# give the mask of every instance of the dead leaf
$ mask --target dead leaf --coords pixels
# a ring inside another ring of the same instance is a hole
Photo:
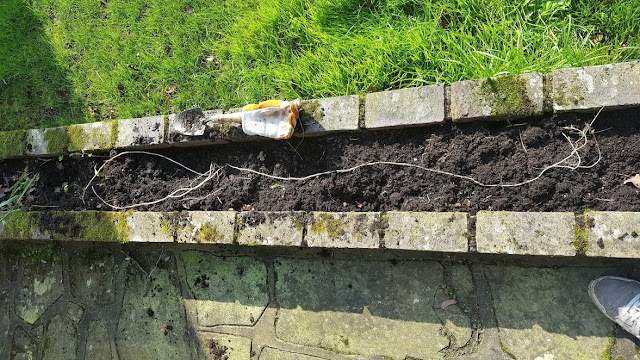
[[[632,184],[638,188],[640,188],[640,174],[636,174],[636,175],[627,179],[622,183],[625,184],[630,183]]]
[[[444,310],[451,305],[453,305],[457,304],[457,300],[453,299],[449,299],[451,300],[446,300],[442,302],[441,307],[442,310]]]
[[[252,205],[246,204],[242,206],[241,211],[253,211],[254,209]]]
[[[366,4],[364,5],[368,8],[371,8],[372,6],[372,0],[367,0]]]
[[[171,95],[175,94],[176,90],[176,86],[174,85],[169,86],[166,90],[166,94]]]
[[[187,5],[185,9],[185,12],[190,15],[194,12],[194,10],[192,6]]]
[[[168,324],[164,323],[159,327],[159,331],[164,333],[165,331],[166,333],[167,329]]]
[[[57,162],[56,164],[56,168],[60,171],[64,169],[64,165],[60,162]]]
[[[69,93],[66,91],[62,89],[56,89],[55,92],[60,98],[67,99],[69,98]]]

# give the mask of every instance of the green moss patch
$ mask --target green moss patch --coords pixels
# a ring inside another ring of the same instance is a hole
[[[68,132],[66,128],[51,128],[44,131],[44,137],[47,143],[47,153],[52,154],[60,154],[68,152],[68,150],[70,143],[70,137]]]
[[[39,212],[25,213],[28,215],[29,223],[22,219],[16,231],[22,231],[22,238],[27,238],[31,235],[23,232],[27,225],[47,234],[53,240],[76,240],[102,242],[128,242],[130,229],[127,223],[128,212],[120,212],[116,213],[96,211],[62,212],[53,211],[51,212]]]
[[[498,117],[517,117],[530,115],[534,113],[533,102],[529,97],[526,85],[526,80],[520,77],[514,75],[512,76],[504,76],[486,79],[480,87],[480,95],[487,101],[491,102],[492,110],[492,115]]]
[[[592,210],[586,210],[580,215],[576,216],[576,225],[574,229],[574,240],[572,241],[572,245],[576,250],[578,254],[585,254],[588,249],[590,245],[588,237],[589,232],[589,228],[593,226],[593,221],[587,216]]]
[[[0,159],[16,157],[23,155],[25,150],[26,141],[27,135],[27,131],[20,130],[17,131],[0,132]]]

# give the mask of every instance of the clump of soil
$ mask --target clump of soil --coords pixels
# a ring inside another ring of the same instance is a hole
[[[275,180],[225,167],[221,170],[218,177],[186,197],[136,209],[155,211],[253,209],[257,210],[354,211],[456,211],[475,212],[479,210],[546,211],[568,211],[581,212],[586,209],[632,211],[640,211],[640,190],[629,184],[623,185],[624,180],[640,171],[640,114],[633,110],[602,112],[594,124],[602,158],[593,168],[576,170],[552,169],[534,182],[516,188],[483,187],[466,180],[409,168],[379,165],[361,168],[350,173],[326,175],[303,182]],[[449,124],[431,127],[381,131],[367,131],[315,138],[243,143],[184,149],[170,149],[158,151],[199,172],[206,172],[212,163],[222,166],[226,163],[279,176],[303,176],[319,172],[350,167],[366,162],[387,161],[411,163],[471,177],[484,183],[495,184],[517,183],[537,176],[541,169],[564,158],[572,149],[563,134],[569,134],[568,126],[580,128],[593,119],[594,114],[567,114],[514,123]],[[120,157],[107,167],[93,185],[97,193],[108,202],[121,206],[156,200],[177,188],[190,185],[196,175],[165,160],[148,155],[132,155]],[[26,205],[54,206],[61,210],[100,209],[109,210],[89,189],[84,204],[81,199],[82,189],[105,158],[92,157],[58,159],[0,162],[0,173],[6,178],[20,173],[27,165],[30,172],[39,172],[40,178]],[[581,152],[584,165],[597,161],[597,144],[593,141]],[[64,182],[68,183],[69,192],[54,192]]]
[[[208,340],[206,344],[207,347],[209,351],[210,358],[213,360],[228,360],[229,356],[226,353],[228,349],[226,346],[220,345],[216,342],[212,340]]]

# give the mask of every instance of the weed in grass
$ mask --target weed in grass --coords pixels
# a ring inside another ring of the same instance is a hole
[[[446,0],[442,1],[390,0],[261,0],[160,0],[151,2],[144,0],[98,2],[90,0],[5,0],[0,6],[0,116],[0,130],[5,130],[172,113],[197,106],[203,108],[230,108],[270,98],[314,98],[352,94],[534,71],[547,72],[562,67],[594,65],[640,58],[640,0],[632,0],[607,3],[583,0],[528,1],[500,0]]]

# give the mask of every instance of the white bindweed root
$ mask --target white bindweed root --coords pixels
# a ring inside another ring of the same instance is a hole
[[[225,167],[244,173],[248,173],[275,180],[284,181],[305,182],[325,175],[350,173],[362,168],[378,166],[389,166],[411,168],[467,181],[479,186],[493,188],[497,187],[504,188],[510,188],[519,187],[536,181],[549,171],[553,169],[567,169],[572,171],[580,169],[590,169],[597,165],[602,159],[601,151],[592,125],[602,110],[601,108],[594,118],[581,129],[572,126],[564,128],[569,134],[563,133],[571,149],[566,156],[560,160],[541,169],[536,176],[520,182],[512,183],[484,183],[472,177],[445,171],[416,164],[390,161],[377,161],[364,163],[348,168],[331,170],[312,174],[301,177],[288,177],[278,176],[255,170],[227,164],[222,166],[212,163],[208,171],[201,173],[190,168],[166,156],[150,152],[140,151],[125,151],[107,160],[99,169],[95,170],[94,175],[84,189],[82,196],[83,201],[89,188],[102,203],[115,210],[126,210],[138,207],[154,205],[170,199],[180,199],[201,188],[209,182],[220,177]],[[197,176],[190,181],[189,186],[182,187],[175,189],[165,196],[154,201],[144,202],[123,206],[112,204],[101,197],[92,185],[95,179],[99,177],[103,169],[119,157],[140,154],[158,157],[171,162]],[[597,159],[585,165],[582,152],[592,142],[597,151]],[[202,197],[203,199],[216,194],[221,190],[217,190]],[[570,137],[577,136],[575,140]]]

